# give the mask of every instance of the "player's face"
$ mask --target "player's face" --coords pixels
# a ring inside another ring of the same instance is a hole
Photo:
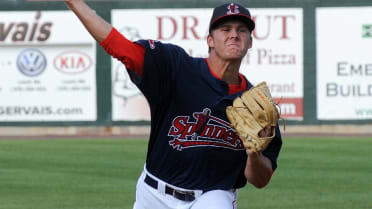
[[[208,45],[211,49],[211,53],[215,53],[219,58],[226,60],[237,60],[241,59],[246,55],[247,51],[252,45],[251,34],[247,26],[242,22],[238,20],[230,20],[222,23],[213,30],[207,39]]]

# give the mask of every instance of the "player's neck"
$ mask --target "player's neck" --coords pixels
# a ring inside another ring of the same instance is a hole
[[[209,66],[214,73],[220,78],[230,84],[232,84],[236,85],[240,84],[239,71],[241,61],[232,61],[219,59],[215,56],[210,55],[208,59],[208,62]]]

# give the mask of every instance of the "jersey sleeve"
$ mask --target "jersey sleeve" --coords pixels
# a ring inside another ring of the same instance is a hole
[[[184,61],[190,57],[184,52],[183,49],[175,45],[162,43],[162,42],[150,40],[139,40],[137,43],[143,46],[145,50],[144,60],[143,65],[143,73],[141,77],[135,76],[137,75],[130,74],[131,79],[138,87],[144,95],[148,100],[151,107],[151,102],[159,103],[161,99],[168,102],[173,88],[176,77],[183,67],[179,66],[186,62]]]
[[[127,39],[120,33],[114,28],[113,28],[105,40],[100,43],[100,44],[105,51],[113,57],[117,59],[123,63],[126,67],[128,69],[134,72],[140,76],[142,76],[143,68],[143,63],[145,51],[142,45],[134,43]]]
[[[140,40],[136,42],[133,42],[127,39],[119,32],[114,27],[105,40],[100,43],[100,44],[106,52],[123,63],[126,67],[131,80],[141,91],[149,101],[159,98],[164,95],[171,90],[171,85],[176,75],[176,72],[179,68],[179,64],[185,60],[188,56],[183,49],[175,45],[169,44],[164,44],[158,41],[148,40]]]

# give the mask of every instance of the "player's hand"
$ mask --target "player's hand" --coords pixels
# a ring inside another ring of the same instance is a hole
[[[270,126],[267,126],[262,130],[258,133],[259,138],[260,137],[271,137],[272,135],[272,128],[274,127]],[[261,153],[255,148],[257,147],[253,146],[248,149],[246,149],[247,154],[252,157],[256,157]]]
[[[79,3],[85,2],[85,0],[64,0],[67,5],[70,6],[74,4]]]
[[[270,126],[267,126],[262,130],[258,133],[259,138],[260,137],[271,137],[272,135],[272,130],[273,132],[272,128],[274,127]]]
[[[83,2],[85,0],[63,0],[67,3],[79,2]]]

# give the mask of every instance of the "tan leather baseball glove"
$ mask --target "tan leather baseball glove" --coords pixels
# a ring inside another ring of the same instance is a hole
[[[280,115],[265,81],[244,92],[241,96],[234,99],[232,106],[228,106],[226,110],[227,116],[231,123],[231,125],[237,132],[245,147],[250,150],[256,152],[264,150],[275,136],[275,128],[279,119]],[[261,133],[267,126],[271,126],[271,136],[261,137]]]

